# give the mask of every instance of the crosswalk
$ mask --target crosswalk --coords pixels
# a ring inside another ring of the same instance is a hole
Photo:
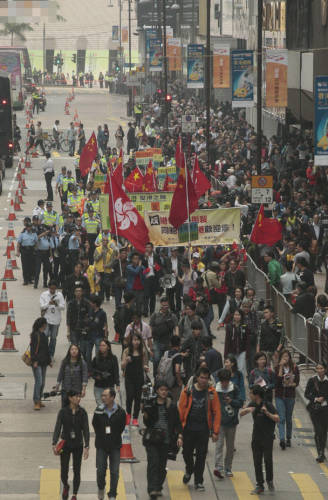
[[[221,482],[215,482],[220,499],[225,500],[237,499],[240,500],[259,500],[259,496],[250,494],[255,485],[246,471],[234,471],[234,476],[229,481],[232,487],[232,492],[224,491],[220,488]],[[307,500],[325,500],[328,491],[322,493],[316,483],[310,475],[306,473],[290,473],[291,478],[295,484],[295,494],[298,493],[297,498]],[[40,479],[40,500],[59,500],[60,496],[60,471],[56,469],[42,469]],[[168,471],[166,479],[169,497],[165,496],[171,500],[191,500],[198,497],[191,494],[193,490],[182,482],[183,470],[172,470]],[[131,492],[131,484],[127,485],[131,478],[126,469],[120,471],[120,475],[117,500],[135,500],[140,497],[135,492]],[[94,480],[93,484],[88,487],[82,482],[79,495],[79,498],[94,498],[94,495],[90,493],[93,488],[96,490],[96,484]],[[106,482],[106,490],[109,491],[110,478],[109,471],[107,471]],[[139,480],[146,481],[145,476]],[[276,492],[279,495],[279,485]]]

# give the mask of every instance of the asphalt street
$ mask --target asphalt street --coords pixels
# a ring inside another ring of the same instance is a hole
[[[8,299],[13,299],[17,329],[21,333],[13,338],[18,352],[0,353],[0,372],[6,376],[0,379],[0,434],[0,500],[58,500],[60,484],[59,471],[59,459],[52,454],[51,437],[60,403],[59,398],[54,398],[46,402],[46,407],[40,412],[34,412],[32,399],[33,381],[32,371],[22,363],[21,357],[29,342],[29,336],[33,322],[40,315],[39,300],[43,288],[23,287],[21,269],[14,271],[16,281],[7,282]],[[297,401],[294,416],[294,429],[291,449],[280,451],[278,438],[274,445],[274,480],[276,488],[274,496],[277,500],[323,500],[328,498],[328,466],[316,464],[312,427],[307,413],[302,403]],[[257,496],[250,496],[250,491],[254,486],[254,472],[250,444],[252,424],[251,416],[242,418],[237,431],[236,448],[233,464],[234,478],[219,481],[212,475],[214,464],[214,445],[210,443],[205,476],[205,493],[195,493],[192,484],[188,487],[182,485],[183,461],[180,453],[176,462],[168,462],[168,478],[164,490],[164,498],[175,500],[186,500],[203,498],[207,500],[248,500]],[[126,98],[114,95],[108,95],[107,91],[81,89],[72,103],[69,116],[64,114],[64,103],[69,89],[49,89],[47,93],[48,106],[46,112],[34,118],[41,120],[44,130],[51,130],[55,119],[60,119],[60,129],[67,129],[76,109],[85,127],[87,139],[97,125],[107,123],[110,131],[110,145],[115,145],[114,134],[119,122],[127,132]],[[139,463],[122,465],[118,500],[146,499],[146,456],[138,431],[132,428],[132,450]],[[33,159],[31,168],[27,172],[23,211],[18,213],[17,220],[14,224],[16,238],[21,230],[24,216],[30,215],[38,199],[46,197],[45,183],[42,171],[43,157]],[[14,179],[17,164],[16,160],[14,168],[7,170],[3,193],[0,199],[0,274],[3,275],[5,264],[6,235],[8,226],[7,220],[10,196],[15,192],[17,183]],[[89,459],[83,463],[81,488],[78,498],[82,500],[96,499],[97,495],[94,442],[92,438]],[[46,391],[54,387],[61,360],[68,350],[64,314],[58,339],[54,366],[47,371]],[[81,402],[88,412],[90,423],[95,406],[92,380],[89,381],[86,397]],[[64,165],[73,166],[73,159],[60,153],[54,156],[56,174]],[[114,338],[112,315],[114,311],[112,302],[105,302],[104,307],[109,319],[110,340]],[[222,351],[224,332],[221,328],[214,346]],[[25,112],[18,112],[17,116],[20,127],[25,132]],[[6,319],[4,314],[0,319],[0,331],[4,331]],[[114,354],[120,356],[120,348],[113,346]],[[59,210],[60,206],[58,196],[55,200],[55,209]],[[266,492],[264,498],[273,495]],[[122,397],[124,406],[124,387]]]

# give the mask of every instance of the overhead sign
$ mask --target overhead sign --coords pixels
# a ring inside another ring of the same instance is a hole
[[[315,152],[315,165],[321,165],[325,166],[328,165],[328,76],[319,76],[315,78],[315,129],[314,134],[315,142],[314,140]]]
[[[287,82],[288,58],[288,51],[284,49],[279,50],[275,49],[268,49],[266,53],[266,107],[287,107],[287,99],[288,95]]]
[[[204,46],[200,44],[189,44],[187,50],[187,88],[204,88]]]
[[[219,46],[213,48],[213,88],[230,88],[230,46]]]
[[[185,133],[192,133],[196,131],[196,116],[194,115],[182,115],[182,132]]]
[[[159,38],[152,39],[152,37],[149,41],[149,70],[152,72],[158,72],[162,71],[162,54],[161,39]]]
[[[254,104],[254,78],[253,55],[253,51],[245,50],[232,51],[231,63],[232,85],[232,107],[252,107]]]
[[[272,188],[273,186],[273,176],[269,175],[270,176],[260,175],[253,175],[252,178],[252,188]]]

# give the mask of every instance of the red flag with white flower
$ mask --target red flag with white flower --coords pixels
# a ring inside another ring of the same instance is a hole
[[[194,165],[192,178],[196,194],[198,199],[207,191],[211,188],[211,184],[210,182],[201,170],[199,166],[198,158],[196,155]]]
[[[98,152],[97,140],[94,131],[90,138],[82,150],[79,163],[80,173],[81,171],[81,177],[85,177],[90,170],[93,162]]]
[[[109,193],[109,213],[111,229],[114,232],[128,240],[139,252],[144,253],[146,244],[149,240],[148,229],[143,218],[141,216],[127,195],[112,177],[107,176],[105,191]]]

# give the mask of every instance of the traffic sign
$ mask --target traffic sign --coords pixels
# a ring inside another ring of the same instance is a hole
[[[196,131],[196,116],[194,115],[183,115],[182,118],[182,132],[185,133],[192,133]]]
[[[252,177],[252,188],[251,197],[252,203],[264,204],[268,204],[273,203],[273,176],[257,175]]]

